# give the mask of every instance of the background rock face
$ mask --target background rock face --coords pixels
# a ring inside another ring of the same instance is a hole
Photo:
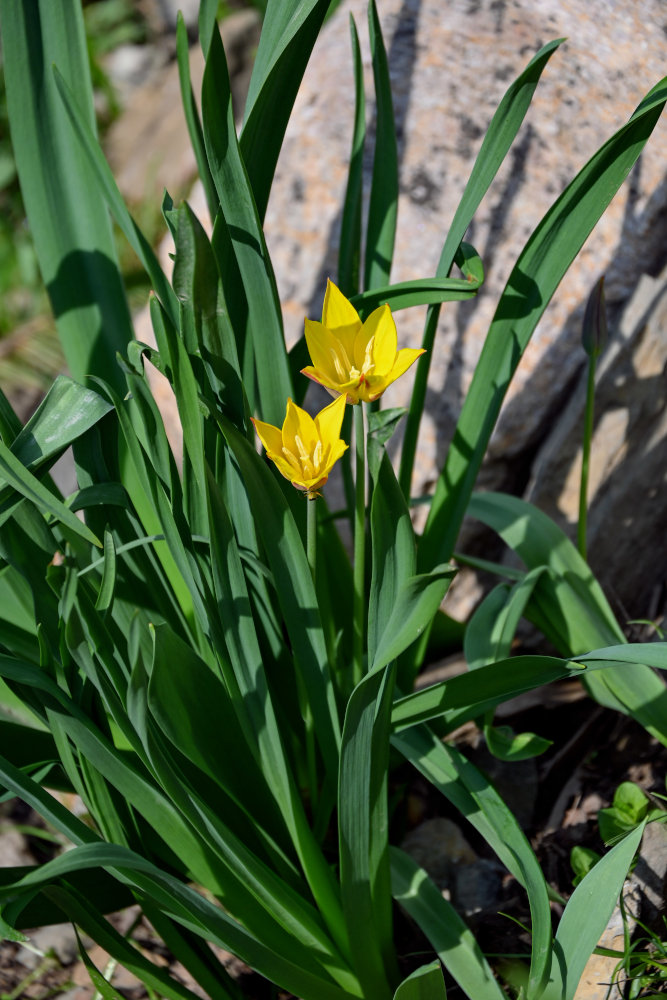
[[[434,354],[413,493],[429,490],[437,475],[498,298],[523,244],[560,192],[605,140],[625,122],[641,99],[666,71],[667,13],[661,0],[639,0],[631,4],[599,0],[449,0],[377,0],[388,55],[398,129],[401,191],[393,282],[433,275],[447,230],[491,118],[507,87],[544,42],[568,36],[547,66],[517,140],[466,236],[483,257],[487,275],[485,288],[474,302],[444,306]],[[551,302],[522,361],[492,441],[480,485],[521,492],[531,476],[531,462],[576,388],[585,360],[580,344],[582,311],[593,282],[604,272],[612,343],[621,313],[642,275],[658,276],[667,258],[667,189],[664,154],[667,125],[664,119],[657,126],[637,166],[601,220]],[[351,138],[353,90],[347,15],[353,14],[359,29],[370,95],[372,89],[365,0],[344,0],[318,40],[286,137],[267,217],[267,239],[274,262],[290,343],[302,332],[304,315],[319,318],[327,275],[335,278],[340,217]],[[597,506],[590,532],[617,539],[619,532],[629,533],[630,544],[658,544],[665,563],[664,531],[651,542],[649,524],[618,524],[622,502]],[[417,308],[397,314],[400,345],[419,346],[425,311]],[[667,337],[664,324],[656,330],[650,363],[653,393],[660,392]],[[386,405],[406,404],[412,384],[410,373],[387,394]],[[572,508],[550,493],[554,512],[571,521]],[[646,478],[632,494],[633,509],[641,508]],[[636,591],[618,594],[636,615]],[[662,430],[651,447],[666,460]],[[574,421],[570,431],[577,444],[581,432]],[[624,479],[619,451],[616,482]]]

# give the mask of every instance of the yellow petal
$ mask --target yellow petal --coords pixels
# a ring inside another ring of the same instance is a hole
[[[397,345],[397,332],[395,322],[388,304],[384,305],[373,311],[364,324],[362,330],[367,342],[373,341],[371,351],[372,360],[374,366],[370,374],[377,376],[384,375],[391,371],[396,359]]]
[[[322,324],[330,329],[335,330],[339,327],[361,324],[360,318],[356,310],[339,289],[328,278],[322,313]]]
[[[305,319],[305,337],[313,367],[321,372],[330,380],[337,380],[337,375],[334,363],[334,357],[331,351],[330,334],[327,328],[319,322]]]
[[[282,430],[282,444],[299,457],[301,450],[296,440],[298,436],[302,446],[308,454],[312,454],[318,439],[317,429],[313,418],[304,410],[296,405],[292,400],[288,399],[286,416]]]
[[[397,352],[395,362],[389,374],[387,384],[394,381],[407,371],[407,370],[425,351],[425,349],[418,349],[404,348]]]
[[[293,466],[288,462],[286,458],[277,455],[271,457],[278,470],[283,476],[285,478],[294,484],[301,482],[300,476]]]
[[[340,395],[314,418],[318,436],[321,441],[324,455],[340,438],[340,433],[345,411],[345,396]]]
[[[342,394],[347,396],[348,402],[356,403],[358,400],[356,393],[359,383],[359,379],[347,380],[346,382],[340,383],[334,379],[330,379],[327,375],[311,366],[308,366],[300,371],[304,375],[322,386],[333,395],[338,396]]]
[[[330,451],[326,456],[326,460],[321,468],[321,474],[328,474],[339,459],[348,448],[348,444],[344,440],[340,439],[332,445]]]
[[[275,455],[280,455],[282,448],[282,433],[280,429],[272,425],[256,419],[252,419],[257,434],[264,448],[269,456],[273,459]]]

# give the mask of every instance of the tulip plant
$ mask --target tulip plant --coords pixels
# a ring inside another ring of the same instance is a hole
[[[647,819],[616,843],[581,880],[553,928],[549,885],[516,818],[493,785],[446,736],[465,721],[478,720],[491,751],[509,761],[544,748],[544,742],[496,729],[493,710],[512,696],[575,675],[597,702],[633,717],[666,744],[665,643],[629,644],[580,552],[545,515],[516,497],[474,491],[475,480],[507,387],[548,300],[648,140],[667,98],[665,80],[655,87],[549,207],[518,258],[493,319],[420,535],[410,517],[412,471],[440,308],[475,295],[483,279],[483,262],[463,237],[523,121],[543,69],[561,43],[543,46],[508,89],[496,111],[430,277],[400,284],[389,281],[399,187],[387,59],[374,1],[368,10],[377,107],[375,165],[367,215],[362,211],[361,158],[366,139],[360,47],[352,24],[356,104],[338,273],[327,287],[321,323],[307,318],[303,341],[286,351],[277,289],[262,227],[284,128],[330,0],[269,0],[240,135],[235,130],[228,73],[212,0],[201,0],[198,35],[206,58],[200,113],[191,89],[186,28],[178,23],[178,57],[184,108],[213,224],[210,238],[188,205],[163,196],[163,215],[176,247],[170,280],[123,202],[97,141],[81,11],[77,0],[0,0],[4,67],[14,150],[26,209],[71,374],[59,377],[24,428],[0,392],[0,786],[34,808],[73,847],[41,866],[0,870],[0,924],[6,937],[47,922],[69,919],[162,997],[191,1000],[195,994],[133,947],[104,916],[135,902],[211,1000],[239,1000],[241,989],[222,964],[219,948],[237,956],[278,988],[304,1000],[440,1000],[453,980],[471,1000],[500,1000],[518,989],[526,1000],[570,1000],[620,891]],[[397,763],[406,762],[474,828],[527,896],[532,940],[513,987],[493,971],[459,913],[395,839],[393,818],[404,808],[387,790]],[[438,647],[459,528],[466,513],[494,529],[521,560],[521,570],[496,567],[504,580],[484,599],[465,629],[466,674],[415,692],[415,677]],[[110,214],[136,252],[152,283],[150,310],[157,348],[135,341],[115,254]],[[152,365],[173,388],[182,427],[183,459],[176,461],[147,378]],[[327,501],[327,479],[337,462],[343,470],[355,551],[350,559]],[[512,655],[513,637],[522,616],[541,628],[555,655]],[[398,348],[401,309],[421,304],[427,309],[423,346]],[[392,385],[418,359],[409,411],[386,408]],[[73,449],[77,487],[63,497],[49,471],[66,449]],[[415,958],[394,930],[399,907],[423,942]],[[398,476],[385,447],[401,419],[406,423]],[[51,794],[53,789],[77,793],[87,813],[82,820]],[[102,995],[111,989],[85,957]]]

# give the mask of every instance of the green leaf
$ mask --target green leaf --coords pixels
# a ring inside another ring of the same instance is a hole
[[[33,470],[41,466],[49,459],[56,457],[114,408],[97,393],[65,376],[58,375],[35,412],[11,444],[11,451],[26,467]]]
[[[108,530],[105,530],[104,537],[104,566],[102,579],[95,607],[103,615],[109,611],[113,601],[116,579],[116,552],[112,533]]]
[[[250,933],[219,906],[176,878],[127,848],[103,843],[88,843],[32,870],[9,885],[0,886],[0,900],[8,897],[13,900],[6,910],[10,917],[20,912],[35,889],[75,872],[104,867],[141,896],[147,896],[151,904],[161,908],[182,925],[214,944],[235,954],[259,973],[287,990],[308,1000],[359,1000],[360,994],[341,989],[327,978],[314,975],[291,957],[273,950]]]
[[[378,670],[403,653],[430,625],[437,612],[456,570],[450,565],[437,566],[429,573],[412,576],[400,584],[393,605],[393,619],[387,623],[377,641],[377,645],[370,669]]]
[[[58,93],[76,134],[82,155],[88,166],[87,182],[94,193],[96,204],[101,204],[96,192],[101,193],[121,230],[142,264],[158,297],[174,322],[177,316],[176,301],[173,291],[153,249],[132,217],[124,202],[110,168],[102,152],[95,134],[90,125],[82,115],[73,92],[57,67],[54,71]],[[115,388],[119,388],[118,383],[111,378],[107,370],[98,365],[94,373],[110,381]],[[128,340],[132,339],[133,332],[116,349],[124,355]]]
[[[644,828],[643,823],[604,856],[588,873],[576,888],[566,906],[560,921],[555,938],[550,981],[539,1000],[573,1000],[574,996],[588,959],[597,945],[620,894],[630,865],[641,840]]]
[[[176,248],[173,279],[175,291],[186,312],[188,322],[181,331],[192,366],[196,373],[199,391],[213,405],[219,408],[240,429],[245,430],[247,426],[245,397],[241,382],[239,361],[235,336],[224,295],[215,254],[206,233],[186,202],[176,211],[168,213],[174,225],[174,235]],[[172,369],[171,382],[177,384],[178,372],[174,368],[177,362],[171,351],[168,356]]]
[[[399,423],[404,416],[406,412],[405,408],[400,407],[377,410],[369,410],[368,415],[368,433],[379,445],[386,445],[395,432]]]
[[[598,822],[600,835],[605,844],[612,844],[645,820],[648,812],[649,803],[645,793],[635,784],[629,781],[621,783],[615,791],[612,806],[598,811]]]
[[[227,423],[222,423],[222,430],[235,457],[249,497],[256,525],[265,549],[275,583],[277,597],[291,643],[297,669],[301,671],[313,717],[315,734],[327,769],[332,778],[338,774],[338,749],[340,745],[340,728],[326,646],[318,609],[316,595],[302,540],[283,494],[270,470],[247,441]]]
[[[473,280],[465,278],[434,277],[436,278],[416,279],[375,288],[353,296],[350,300],[359,313],[362,319],[367,317],[374,309],[385,303],[389,304],[393,311],[429,304],[456,301],[464,301],[475,297],[481,285],[481,280]]]
[[[592,696],[602,704],[631,714],[656,738],[667,744],[667,691],[663,682],[646,663],[663,668],[667,661],[662,643],[607,646],[615,642],[623,642],[624,636],[597,581],[571,541],[547,516],[526,502],[503,494],[486,493],[472,496],[468,512],[494,529],[531,569],[546,564],[551,572],[541,575],[525,613],[557,648],[574,659],[586,654],[589,669],[584,680]],[[606,659],[608,668],[602,672],[591,672],[590,668]],[[618,663],[636,663],[632,671],[614,666],[614,660]],[[588,655],[583,652],[600,646],[607,647]]]
[[[387,628],[394,629],[396,621],[395,608],[401,589],[416,572],[416,545],[409,510],[398,485],[390,460],[384,448],[378,448],[380,466],[373,473],[374,485],[371,508],[372,569],[368,619],[368,661],[373,663],[382,634]],[[369,438],[369,466],[372,470],[378,463],[372,459],[373,441]],[[388,411],[378,411],[382,414]]]
[[[501,585],[495,588],[486,596],[469,621],[464,640],[464,650],[468,668],[472,670],[509,657],[516,629],[540,577],[546,570],[546,566],[538,566],[511,588],[506,585]]]
[[[436,273],[438,277],[448,277],[450,273],[460,245],[477,209],[511,146],[523,120],[542,72],[551,56],[562,40],[555,40],[540,49],[517,79],[511,84],[500,103],[489,126],[462,197],[448,231]],[[440,312],[439,306],[435,305],[428,309],[422,344],[427,354],[416,370],[413,392],[403,444],[399,481],[405,496],[409,495],[420,424],[425,402],[428,377]],[[458,524],[452,536],[458,535]]]
[[[515,734],[511,727],[507,726],[495,727],[491,725],[484,725],[484,735],[489,751],[500,760],[511,762],[515,762],[532,758],[545,752],[549,747],[553,745],[553,741],[541,737],[532,733]]]
[[[409,855],[397,848],[391,848],[392,891],[397,902],[413,918],[430,942],[442,963],[468,996],[477,1000],[505,1000],[505,996],[498,984],[473,934],[422,868],[417,865]],[[396,992],[394,1000],[438,1000],[446,996],[438,963],[430,967],[434,972],[428,972],[426,983],[420,978],[406,981]]]
[[[576,664],[567,659],[545,656],[521,655],[496,662],[478,670],[462,674],[397,700],[394,704],[392,715],[392,723],[396,731],[442,716],[445,730],[450,731],[464,722],[477,717],[516,695],[569,676],[575,671],[577,676],[583,676],[583,670],[576,671]]]
[[[101,733],[65,693],[38,668],[0,657],[0,672],[4,677],[29,686],[38,693],[45,712],[48,708],[50,727],[60,723],[63,732],[77,749],[99,772],[148,822],[197,880],[215,892],[223,893],[217,876],[220,866],[168,799],[152,783],[138,767],[132,765]],[[42,803],[39,812],[49,819]],[[81,834],[74,842],[82,843]],[[56,827],[63,829],[62,822]]]
[[[570,855],[570,862],[574,873],[573,886],[576,887],[598,862],[601,856],[596,851],[576,844],[572,849]]]
[[[394,995],[394,1000],[446,1000],[447,995],[440,961],[435,961],[417,969],[406,978],[397,989]]]
[[[203,132],[199,115],[191,84],[189,60],[189,42],[186,25],[180,10],[177,16],[176,40],[177,44],[177,60],[182,103],[191,144],[195,155],[198,173],[204,189],[210,219],[214,220],[217,214],[219,202],[207,160]],[[202,29],[202,18],[210,17],[213,5],[209,5],[209,11],[205,13],[205,4],[202,2],[200,9],[200,31],[203,30],[210,42],[216,24],[214,16]],[[205,55],[209,43],[202,44]]]
[[[632,822],[637,823],[643,820],[646,816],[648,809],[648,800],[645,794],[640,787],[633,782],[629,781],[620,784],[616,790],[613,801],[613,807],[625,815]]]
[[[285,347],[282,319],[275,278],[261,224],[261,218],[255,203],[245,163],[237,142],[228,71],[221,39],[217,30],[213,34],[203,81],[202,102],[203,124],[207,153],[212,174],[240,273],[248,309],[248,327],[245,344],[246,350],[252,350],[259,392],[259,408],[263,419],[274,424],[282,423],[287,398],[294,396]],[[223,285],[227,296],[231,290],[225,281],[226,276],[223,271]],[[247,389],[247,367],[244,360],[244,381]]]
[[[588,236],[641,153],[667,101],[667,84],[663,81],[644,99],[627,124],[599,149],[550,208],[531,236],[516,262],[499,302],[469,388],[445,464],[440,476],[420,547],[420,567],[424,569],[450,558],[484,454],[508,387],[523,353],[556,288]],[[534,73],[538,63],[544,64],[549,54],[543,51],[532,64]]]
[[[121,995],[108,981],[92,962],[75,926],[74,928],[77,939],[79,953],[93,985],[99,996],[104,1000],[124,1000]]]
[[[265,861],[266,852],[257,850],[257,834],[264,835],[259,826],[270,812],[272,805],[270,791],[253,777],[257,767],[249,767],[239,739],[234,737],[235,723],[227,736],[235,748],[231,754],[222,747],[217,751],[218,767],[209,759],[207,770],[215,769],[216,780],[229,796],[215,795],[193,770],[184,766],[180,754],[195,755],[202,761],[200,746],[210,742],[208,723],[200,745],[197,727],[201,712],[181,711],[175,728],[170,717],[179,702],[177,698],[166,697],[168,681],[162,668],[162,684],[158,692],[149,696],[150,709],[159,713],[160,727],[172,734],[172,747],[162,740],[145,715],[145,683],[139,670],[133,673],[133,687],[136,692],[133,717],[142,728],[142,738],[161,786],[224,866],[222,877],[224,907],[268,945],[289,955],[305,952],[301,960],[304,967],[317,974],[326,968],[333,978],[347,984],[354,978],[334,948],[317,911],[303,894],[297,880],[287,881],[276,870],[276,854]],[[218,732],[229,724],[230,712],[219,712],[224,695],[219,683],[217,700],[212,715],[218,715]],[[166,655],[164,648],[152,667],[155,676],[158,661]],[[246,811],[239,824],[234,816],[239,810]],[[254,802],[249,803],[248,788],[254,791]],[[175,651],[179,646],[165,633]],[[205,697],[205,682],[198,685]],[[215,742],[207,748],[215,755]],[[164,666],[173,668],[173,657]],[[156,654],[159,648],[156,629]]]
[[[259,219],[264,219],[273,177],[284,135],[304,72],[320,29],[330,5],[330,0],[280,0],[280,3],[270,2],[266,10],[260,40],[254,62],[245,109],[244,122],[240,138],[241,153],[247,169]]]
[[[42,512],[53,517],[86,541],[101,548],[101,543],[85,524],[48,489],[40,480],[33,476],[5,445],[0,441],[0,483],[4,482],[23,497],[29,500]]]
[[[485,839],[501,861],[527,891],[532,920],[532,936],[530,986],[537,993],[548,972],[551,947],[551,916],[546,883],[534,853],[516,819],[485,776],[480,772],[454,747],[444,743],[427,728],[423,726],[392,736],[392,743],[468,820]],[[448,967],[448,958],[437,949],[442,962]],[[425,876],[418,871],[417,880],[420,887]],[[468,994],[476,1000],[479,994],[474,990]],[[475,974],[482,975],[483,966]],[[420,895],[414,888],[410,893]],[[476,679],[479,673],[468,676]]]
[[[353,60],[355,97],[354,125],[348,171],[346,190],[342,213],[338,263],[338,287],[348,299],[359,292],[360,265],[361,253],[363,166],[363,157],[366,134],[363,65],[358,35],[353,16],[350,13],[350,31]]]
[[[364,288],[373,289],[387,284],[393,259],[398,203],[398,152],[387,57],[376,7],[375,0],[369,0],[368,15],[369,34],[376,100],[376,134],[366,236]]]
[[[134,335],[118,267],[108,212],[99,198],[93,171],[78,145],[57,92],[52,71],[54,62],[75,90],[77,113],[87,130],[94,135],[95,123],[92,88],[81,4],[59,5],[46,0],[24,3],[2,0],[0,11],[4,72],[13,148],[24,201],[43,279],[50,297],[69,370],[81,383],[93,374],[105,374],[119,389],[123,382],[114,357]]]
[[[395,672],[391,669],[366,676],[356,687],[348,702],[343,730],[338,795],[340,876],[342,902],[354,965],[365,995],[381,1000],[392,995],[389,984],[394,968],[390,883],[388,861],[387,775],[389,756],[389,724]]]

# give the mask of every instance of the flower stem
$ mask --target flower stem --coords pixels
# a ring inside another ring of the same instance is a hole
[[[364,624],[365,612],[365,500],[366,492],[366,448],[363,403],[358,403],[354,408],[355,442],[356,452],[355,475],[356,479],[355,496],[354,541],[354,611],[353,634],[353,685],[358,684],[363,675]]]
[[[589,359],[582,453],[582,460],[579,503],[579,514],[577,532],[577,546],[582,558],[587,559],[587,515],[589,466],[592,435],[593,431],[596,359],[595,355],[591,355]]]
[[[306,549],[308,562],[314,584],[316,584],[316,563],[317,541],[317,514],[316,499],[307,499],[307,520]]]

